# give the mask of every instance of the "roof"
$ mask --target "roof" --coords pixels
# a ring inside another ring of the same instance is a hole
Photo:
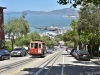
[[[4,7],[0,6],[0,9],[6,9],[8,8]]]
[[[46,43],[42,40],[34,40],[30,42],[37,42],[38,43],[39,42]]]
[[[42,43],[44,42],[38,41],[32,41],[29,43]]]

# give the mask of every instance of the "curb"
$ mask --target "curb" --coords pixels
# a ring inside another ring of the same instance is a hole
[[[91,60],[90,58],[90,62],[91,61],[97,65],[100,65],[100,61],[96,60]]]
[[[97,65],[100,65],[100,62],[96,61],[91,61]]]

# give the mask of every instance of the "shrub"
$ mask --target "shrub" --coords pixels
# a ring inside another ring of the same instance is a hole
[[[10,46],[5,46],[5,49],[9,51],[9,52],[12,51],[12,47]]]
[[[12,45],[11,41],[5,41],[5,49],[9,51],[13,50],[12,49]]]

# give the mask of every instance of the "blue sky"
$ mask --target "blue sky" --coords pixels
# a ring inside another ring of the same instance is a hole
[[[66,5],[60,5],[56,2],[59,0],[0,0],[0,5],[4,7],[6,7],[8,8],[3,11],[23,11],[27,10],[38,11],[48,11],[46,12],[58,9],[66,8],[70,8],[71,5],[70,4]]]

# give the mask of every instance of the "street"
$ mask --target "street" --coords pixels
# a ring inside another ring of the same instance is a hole
[[[55,51],[51,54],[47,54],[47,56],[43,58],[31,58],[31,56],[21,57],[14,57],[9,60],[1,61],[0,62],[0,75],[100,75],[100,66],[98,65],[97,65],[91,61],[79,61],[77,60],[64,50],[66,49],[64,48],[60,48],[59,50]],[[12,64],[10,67],[6,67],[7,69],[8,70],[4,69],[6,70],[2,72],[1,69],[2,71],[1,67],[7,65],[11,63],[17,63],[13,65],[15,67],[12,67]],[[18,62],[20,62],[19,66],[18,63]],[[24,60],[23,61],[23,62],[20,61]]]

